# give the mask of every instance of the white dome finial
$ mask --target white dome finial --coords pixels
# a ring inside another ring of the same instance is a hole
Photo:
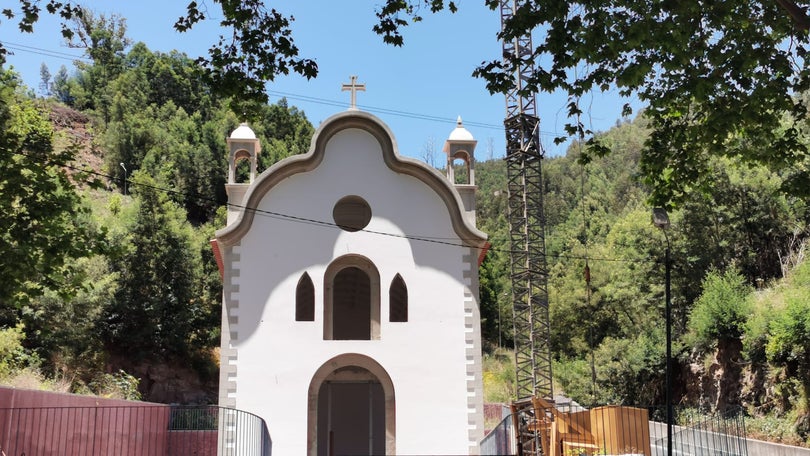
[[[462,119],[460,115],[457,118],[457,125],[455,129],[451,133],[448,139],[450,140],[463,141],[470,141],[474,140],[472,135],[463,125]]]
[[[239,127],[234,130],[230,135],[230,139],[237,140],[244,140],[249,139],[251,140],[256,139],[256,135],[246,122],[242,122]]]

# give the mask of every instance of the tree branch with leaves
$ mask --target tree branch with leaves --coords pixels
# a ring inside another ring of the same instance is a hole
[[[577,100],[590,91],[615,91],[626,98],[637,98],[645,104],[652,132],[645,145],[640,166],[643,180],[652,190],[651,202],[657,205],[680,204],[688,193],[711,186],[710,156],[734,156],[754,164],[762,164],[786,176],[783,192],[810,197],[810,155],[801,131],[806,124],[807,104],[798,95],[810,89],[810,70],[806,62],[810,22],[807,3],[790,0],[736,0],[676,2],[668,0],[520,0],[497,37],[507,41],[535,33],[537,43],[529,54],[481,63],[472,74],[485,80],[490,93],[504,93],[514,85],[514,71],[528,63],[535,65],[524,88],[529,93],[563,92],[569,96],[567,136],[590,138],[583,160],[608,153],[596,133],[577,120],[582,110]],[[265,7],[261,0],[211,0],[221,13],[220,24],[225,32],[198,61],[204,67],[213,89],[237,101],[233,109],[247,112],[252,102],[266,103],[265,84],[281,74],[296,73],[308,78],[317,76],[317,62],[300,56],[289,26],[295,18]],[[387,43],[399,46],[405,42],[402,30],[411,23],[424,20],[424,14],[457,9],[457,2],[441,0],[387,0],[375,9],[377,23],[371,28]],[[31,32],[41,12],[38,1],[20,0],[18,12],[8,8],[1,11],[8,19],[19,17],[18,28]],[[213,16],[206,3],[190,2],[173,27],[182,32]],[[75,3],[48,0],[45,9],[68,20],[82,11]],[[494,11],[502,0],[483,0]],[[623,117],[633,113],[629,101],[622,110]],[[63,25],[62,34],[69,38],[73,32]],[[5,53],[0,47],[0,64]]]

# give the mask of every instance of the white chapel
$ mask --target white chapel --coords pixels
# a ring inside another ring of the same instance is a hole
[[[249,411],[265,419],[271,434],[273,455],[477,454],[483,431],[483,408],[478,267],[487,247],[486,235],[475,227],[474,138],[459,121],[446,142],[447,176],[418,160],[400,156],[393,133],[379,118],[355,108],[327,118],[316,130],[308,153],[289,157],[257,175],[256,162],[262,147],[252,130],[243,123],[227,140],[230,151],[228,189],[228,226],[218,231],[213,242],[222,262],[223,280],[220,405]],[[250,162],[249,182],[237,183],[235,170],[240,159]],[[455,177],[452,164],[464,163],[467,171]]]

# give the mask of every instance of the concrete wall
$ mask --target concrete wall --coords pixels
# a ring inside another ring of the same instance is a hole
[[[750,439],[747,439],[746,444],[749,456],[810,456],[810,449],[773,443]]]

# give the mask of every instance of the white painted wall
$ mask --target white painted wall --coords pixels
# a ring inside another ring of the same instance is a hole
[[[464,299],[474,284],[465,270],[477,270],[475,249],[465,247],[453,229],[447,207],[432,189],[414,177],[394,172],[386,166],[377,140],[362,129],[342,130],[330,139],[321,164],[315,170],[290,176],[265,195],[258,207],[261,211],[332,223],[333,204],[346,195],[358,195],[369,203],[373,216],[365,231],[347,233],[336,227],[308,224],[257,212],[250,230],[233,249],[240,261],[225,260],[231,269],[240,271],[229,285],[239,285],[231,298],[239,303],[238,308],[224,310],[238,322],[237,338],[229,343],[237,352],[235,407],[264,417],[270,430],[275,455],[306,454],[307,437],[307,394],[314,372],[335,355],[354,352],[374,358],[387,372],[393,381],[396,398],[396,451],[400,454],[464,454],[471,451],[468,402],[468,362],[469,327],[465,332]],[[380,340],[360,341],[323,341],[324,271],[334,259],[347,254],[360,254],[371,260],[380,271]],[[398,272],[408,287],[408,323],[388,323],[388,288]],[[305,271],[315,284],[315,322],[295,322],[296,284]],[[404,239],[396,234],[436,239],[453,245]],[[394,237],[371,232],[393,233]]]

